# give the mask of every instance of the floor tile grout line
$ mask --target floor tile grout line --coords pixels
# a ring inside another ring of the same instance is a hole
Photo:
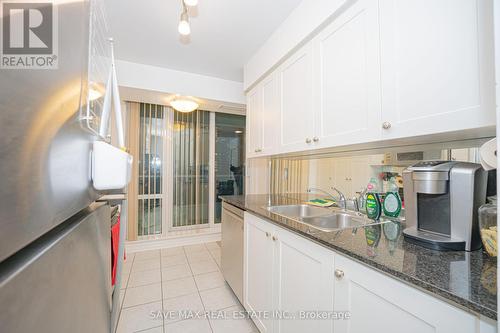
[[[154,327],[149,328],[142,330],[132,332],[135,333],[145,332],[149,330],[151,330],[162,326],[156,326]]]
[[[205,272],[195,275],[190,264],[192,263],[206,260],[189,261],[188,255],[184,246],[181,247],[186,259],[186,263],[163,267],[162,262],[162,258],[167,258],[171,256],[162,256],[160,251],[160,274],[161,278],[160,282],[161,290],[162,311],[164,311],[164,301],[169,299],[163,299],[163,268],[183,265],[187,264],[188,267],[191,273],[190,277],[193,278],[197,291],[191,294],[197,294],[202,304],[204,310],[206,311],[205,305],[201,296],[198,284],[196,281],[195,276],[215,273],[221,273],[220,268],[211,251],[206,245],[206,243],[200,243],[204,245],[205,251],[209,253],[209,258],[215,262],[218,268],[218,270],[211,272]],[[129,288],[141,287],[151,285],[157,283],[152,283],[144,285],[134,286],[135,287],[129,286],[130,280],[130,276],[134,273],[156,270],[158,269],[151,269],[132,272],[136,258],[136,254],[132,260],[130,271],[129,270],[127,277],[127,282],[125,288],[120,290],[124,290],[124,298]],[[157,301],[147,302],[127,307],[123,307],[124,299],[120,307],[120,313],[118,319],[118,323],[123,309],[128,309],[152,303],[159,302]],[[162,317],[163,326],[162,324],[162,330],[164,331],[167,324]],[[205,289],[202,291],[206,291],[223,287],[221,286]],[[157,326],[136,332],[140,332],[156,328],[161,326]],[[213,329],[210,320],[207,319],[211,330],[213,333]],[[165,282],[178,280],[187,278],[189,277],[181,278],[165,281]],[[154,258],[143,259],[145,260],[156,259]],[[140,262],[144,260],[139,260],[136,262]],[[186,295],[176,296],[181,297]],[[229,308],[236,305],[233,305],[227,308]],[[181,320],[176,322],[183,321]],[[171,299],[176,297],[172,297]]]
[[[118,326],[120,322],[122,312],[123,308],[124,301],[127,291],[129,278],[130,278],[131,271],[129,272],[128,273],[127,282],[125,286],[123,296],[123,300],[120,300],[119,311],[118,317],[116,322],[116,326],[114,332],[116,333]],[[132,259],[131,266],[130,270],[131,269],[132,270],[133,265],[135,261],[135,253]],[[122,270],[121,274],[123,274],[123,264],[122,266]],[[120,288],[120,292],[121,294],[121,290]]]
[[[126,310],[137,307],[146,305],[154,303],[162,302],[163,301],[161,298],[160,300],[150,301],[143,303],[142,303],[135,305],[126,307],[122,307],[122,310]]]
[[[135,286],[129,286],[125,289],[132,289],[142,287],[148,286],[161,283],[161,281],[156,281],[158,282],[153,282],[139,285]],[[161,273],[161,268],[160,270],[160,275]]]
[[[191,265],[188,260],[188,264],[192,274],[193,278],[195,282],[196,289],[204,310],[206,314],[206,310],[207,311],[199,290],[198,285],[196,281],[196,279],[194,279],[194,274],[192,270]],[[206,319],[209,325],[210,329],[212,333],[214,332],[212,326],[210,322],[210,320]],[[206,249],[205,243],[202,243],[204,246]],[[185,252],[185,249],[184,250]]]
[[[205,244],[205,248],[206,247],[210,255],[215,262],[216,264],[219,268],[220,270],[221,268],[221,266],[217,261],[212,253],[212,250],[211,252],[209,248],[208,250],[208,246],[207,248]],[[221,249],[219,245],[218,247],[219,251]]]
[[[205,312],[205,308],[203,302],[203,301],[201,298],[201,294],[200,296],[199,291],[195,280],[195,284],[196,288],[196,292],[190,293],[185,295],[181,295],[176,297],[168,298],[171,299],[175,299],[173,298],[181,297],[193,294],[198,294],[204,310]],[[169,323],[171,324],[181,322],[187,320],[186,318]],[[193,279],[194,280],[194,276],[191,268],[189,264],[190,263],[187,263],[189,268],[191,272],[191,276]],[[186,256],[188,255],[185,252],[185,250],[183,246],[182,248],[183,250]],[[163,325],[165,326],[169,325],[168,323],[166,324]],[[168,300],[169,299],[164,299],[164,300]],[[187,278],[189,277],[186,277],[183,279]],[[175,280],[171,280],[169,281],[173,281]],[[213,332],[212,328],[211,331]]]

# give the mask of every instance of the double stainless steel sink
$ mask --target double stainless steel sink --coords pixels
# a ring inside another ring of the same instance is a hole
[[[364,215],[358,212],[343,210],[336,208],[325,208],[312,206],[304,204],[300,204],[296,205],[285,205],[264,207],[270,212],[302,223],[323,231],[333,231],[341,229],[359,227],[373,222]]]

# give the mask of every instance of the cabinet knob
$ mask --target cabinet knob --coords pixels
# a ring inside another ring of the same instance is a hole
[[[319,140],[319,138],[318,137],[314,137],[313,140],[314,142],[318,142]]]
[[[270,233],[268,232],[265,233],[267,238],[268,237],[270,236]]]
[[[306,138],[305,142],[308,144],[312,142],[313,141],[309,138]]]
[[[339,269],[335,269],[335,273],[334,273],[336,278],[341,279],[344,277],[344,273],[343,271]]]
[[[391,123],[389,122],[383,122],[382,127],[384,129],[390,129],[391,127]]]
[[[272,236],[272,240],[275,241],[277,241],[278,238],[276,236]]]

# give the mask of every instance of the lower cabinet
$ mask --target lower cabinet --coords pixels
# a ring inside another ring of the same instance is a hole
[[[333,311],[333,252],[281,228],[277,227],[250,214],[245,213],[245,240],[244,281],[245,286],[244,299],[244,306],[249,311],[266,312],[253,320],[261,332],[280,332],[284,333],[303,332],[333,332],[333,321],[317,318],[318,313]],[[270,318],[275,315],[274,321]],[[271,317],[266,320],[265,316]]]
[[[288,333],[299,332],[360,333],[373,332],[396,333],[425,333],[429,332],[442,333],[496,333],[496,322],[466,312],[448,303],[377,271],[286,230],[251,214],[245,212],[244,263],[244,305],[247,311],[259,314],[253,318],[261,333],[273,332]],[[337,320],[310,318],[316,314],[334,313]]]
[[[326,313],[331,313],[333,309],[333,253],[329,250],[310,241],[285,230],[279,229],[274,239],[275,245],[275,273],[274,296],[277,310],[281,313],[295,315],[296,319],[277,320],[274,332],[286,333],[291,332],[332,332],[333,324],[332,320],[318,319],[317,316]]]
[[[381,332],[390,333],[425,333],[429,332],[444,333],[450,332],[457,333],[462,333],[476,332],[477,317],[459,309],[407,285],[355,262],[340,255],[335,255],[335,263],[336,277],[334,282],[335,290],[335,301],[334,305],[335,311],[350,311],[350,320],[334,320],[334,332],[351,333]]]
[[[275,263],[274,253],[275,246],[270,236],[277,230],[272,224],[261,220],[245,212],[244,217],[245,226],[244,231],[244,286],[243,297],[245,309],[250,312],[265,312],[274,310],[273,287],[273,278]],[[264,316],[255,316],[254,321],[261,333],[273,332],[273,321],[269,318],[264,318]]]

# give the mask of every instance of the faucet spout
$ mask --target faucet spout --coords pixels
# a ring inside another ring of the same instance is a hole
[[[340,200],[342,203],[343,209],[346,210],[347,210],[347,201],[345,196],[340,190],[335,187],[332,187],[332,189],[338,193]]]

